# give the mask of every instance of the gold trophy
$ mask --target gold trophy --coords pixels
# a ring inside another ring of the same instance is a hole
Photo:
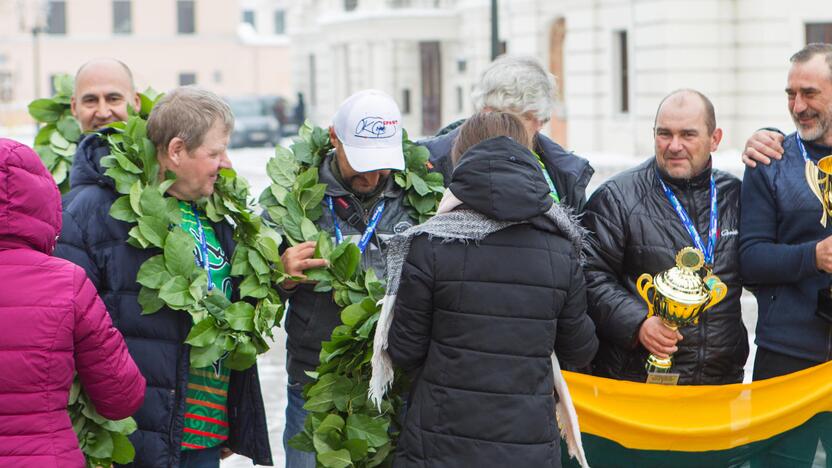
[[[827,227],[827,218],[832,216],[832,155],[821,158],[816,165],[810,160],[806,160],[805,172],[805,176],[810,189],[820,201],[822,206],[822,214],[820,222],[823,227]],[[818,291],[818,306],[816,310],[816,315],[831,323],[832,321],[832,288],[823,288]]]
[[[648,316],[657,315],[665,326],[674,331],[681,327],[698,323],[699,315],[723,300],[727,293],[727,286],[714,275],[709,273],[703,280],[699,273],[704,264],[704,254],[694,247],[685,247],[676,255],[676,266],[668,270],[658,273],[654,278],[648,273],[642,274],[635,283],[638,292],[648,305]],[[646,368],[648,375],[647,383],[674,385],[678,384],[679,374],[670,372],[672,365],[672,355],[665,358],[660,358],[652,354],[647,359]]]
[[[806,160],[805,174],[808,185],[811,190],[820,201],[822,205],[822,216],[820,222],[822,226],[826,227],[827,223],[827,218],[832,215],[832,155],[821,158],[818,162],[817,166],[810,160]]]

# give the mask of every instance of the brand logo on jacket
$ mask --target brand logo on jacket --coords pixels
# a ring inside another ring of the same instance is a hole
[[[738,234],[738,230],[734,229],[723,229],[720,234],[720,237],[726,237],[737,236]]]

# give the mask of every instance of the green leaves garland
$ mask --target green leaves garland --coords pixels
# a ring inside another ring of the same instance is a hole
[[[108,467],[114,463],[125,464],[134,460],[135,450],[127,437],[137,429],[135,421],[131,418],[115,421],[109,420],[99,415],[86,394],[82,390],[77,375],[70,390],[68,409],[74,430],[78,438],[80,447],[86,458],[86,464],[87,468]]]
[[[327,259],[330,267],[306,271],[307,278],[316,281],[315,292],[332,292],[335,302],[342,308],[340,315],[342,324],[335,328],[329,341],[322,343],[319,367],[310,376],[317,380],[305,387],[306,409],[310,413],[305,422],[304,430],[290,441],[290,445],[300,450],[315,452],[318,466],[337,468],[350,466],[373,467],[389,463],[393,456],[398,429],[397,415],[402,403],[401,395],[406,384],[398,375],[380,410],[369,402],[367,395],[369,385],[374,332],[381,308],[378,303],[384,296],[385,286],[372,270],[360,268],[360,250],[348,241],[334,247],[329,232],[320,232],[314,223],[323,215],[322,202],[326,185],[318,182],[318,168],[331,148],[327,131],[307,123],[300,129],[299,137],[290,150],[277,146],[275,157],[268,162],[266,169],[272,183],[261,195],[260,202],[275,224],[283,231],[286,240],[291,246],[309,240],[317,240],[315,257]],[[433,215],[444,190],[442,175],[427,172],[428,150],[407,140],[406,133],[403,140],[406,170],[394,174],[394,179],[405,191],[405,202],[414,221],[421,222]]]
[[[79,125],[72,115],[70,102],[74,89],[74,79],[68,74],[58,74],[53,79],[53,84],[56,94],[50,98],[38,99],[31,102],[28,107],[29,114],[39,123],[45,124],[38,132],[34,141],[34,149],[52,175],[61,192],[66,193],[69,189],[69,183],[68,174],[77,145],[82,133]]]
[[[109,213],[114,218],[134,225],[129,232],[129,244],[140,249],[153,249],[160,253],[142,263],[136,281],[142,286],[138,298],[143,314],[154,314],[164,306],[189,313],[194,324],[185,342],[191,345],[190,364],[197,368],[206,367],[228,353],[222,364],[233,370],[245,370],[255,363],[257,354],[266,352],[269,348],[266,338],[273,338],[272,328],[278,325],[283,313],[282,301],[271,286],[285,279],[278,248],[282,239],[275,231],[263,224],[259,216],[251,214],[248,183],[231,169],[221,169],[213,196],[196,204],[212,222],[227,220],[234,226],[234,239],[237,244],[231,263],[231,276],[240,280],[240,301],[231,303],[221,291],[207,289],[207,273],[194,263],[194,239],[179,226],[182,219],[178,200],[164,195],[173,182],[171,173],[160,179],[155,147],[147,137],[146,122],[140,115],[132,114],[126,123],[121,122],[110,125],[121,131],[105,134],[112,154],[102,159],[101,166],[107,168],[105,173],[115,181],[116,190],[123,195],[115,201]],[[152,108],[160,95],[147,104]]]

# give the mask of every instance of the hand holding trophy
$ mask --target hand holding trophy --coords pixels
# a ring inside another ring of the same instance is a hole
[[[676,257],[676,266],[668,270],[659,273],[653,277],[647,273],[642,274],[635,283],[638,292],[648,305],[648,317],[654,315],[662,319],[663,324],[674,331],[681,327],[698,323],[699,315],[723,300],[727,293],[727,286],[711,273],[703,279],[698,273],[704,264],[704,255],[700,250],[692,247],[686,247],[679,251]],[[648,376],[647,383],[657,383],[673,385],[678,383],[679,373],[671,373],[672,363],[672,355],[664,359],[651,354],[648,358],[646,365]]]
[[[822,206],[822,215],[820,221],[821,225],[826,227],[828,217],[832,216],[832,155],[823,157],[819,160],[816,166],[810,158],[806,157],[805,176],[810,189],[820,201]],[[832,288],[824,288],[818,291],[818,302],[817,315],[832,323]]]

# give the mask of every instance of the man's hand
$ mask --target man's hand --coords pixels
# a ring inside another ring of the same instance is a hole
[[[831,236],[824,239],[816,244],[816,265],[817,269],[828,273],[832,273],[832,236]]]
[[[313,258],[316,246],[316,241],[308,241],[289,248],[285,250],[281,257],[282,262],[286,273],[292,276],[301,278],[301,282],[306,279],[304,272],[309,269],[322,267],[326,267],[329,263],[324,259],[317,259]],[[299,282],[286,279],[281,285],[282,289],[289,290],[295,288]]]
[[[747,141],[742,156],[743,163],[750,167],[755,167],[758,162],[767,165],[771,163],[771,159],[781,159],[784,152],[782,145],[784,139],[783,135],[777,132],[766,130],[757,130]]]
[[[644,321],[641,326],[638,337],[641,344],[650,352],[654,355],[660,358],[666,358],[671,354],[677,351],[676,343],[684,337],[677,331],[671,329],[665,325],[659,317],[655,316],[651,316]]]

